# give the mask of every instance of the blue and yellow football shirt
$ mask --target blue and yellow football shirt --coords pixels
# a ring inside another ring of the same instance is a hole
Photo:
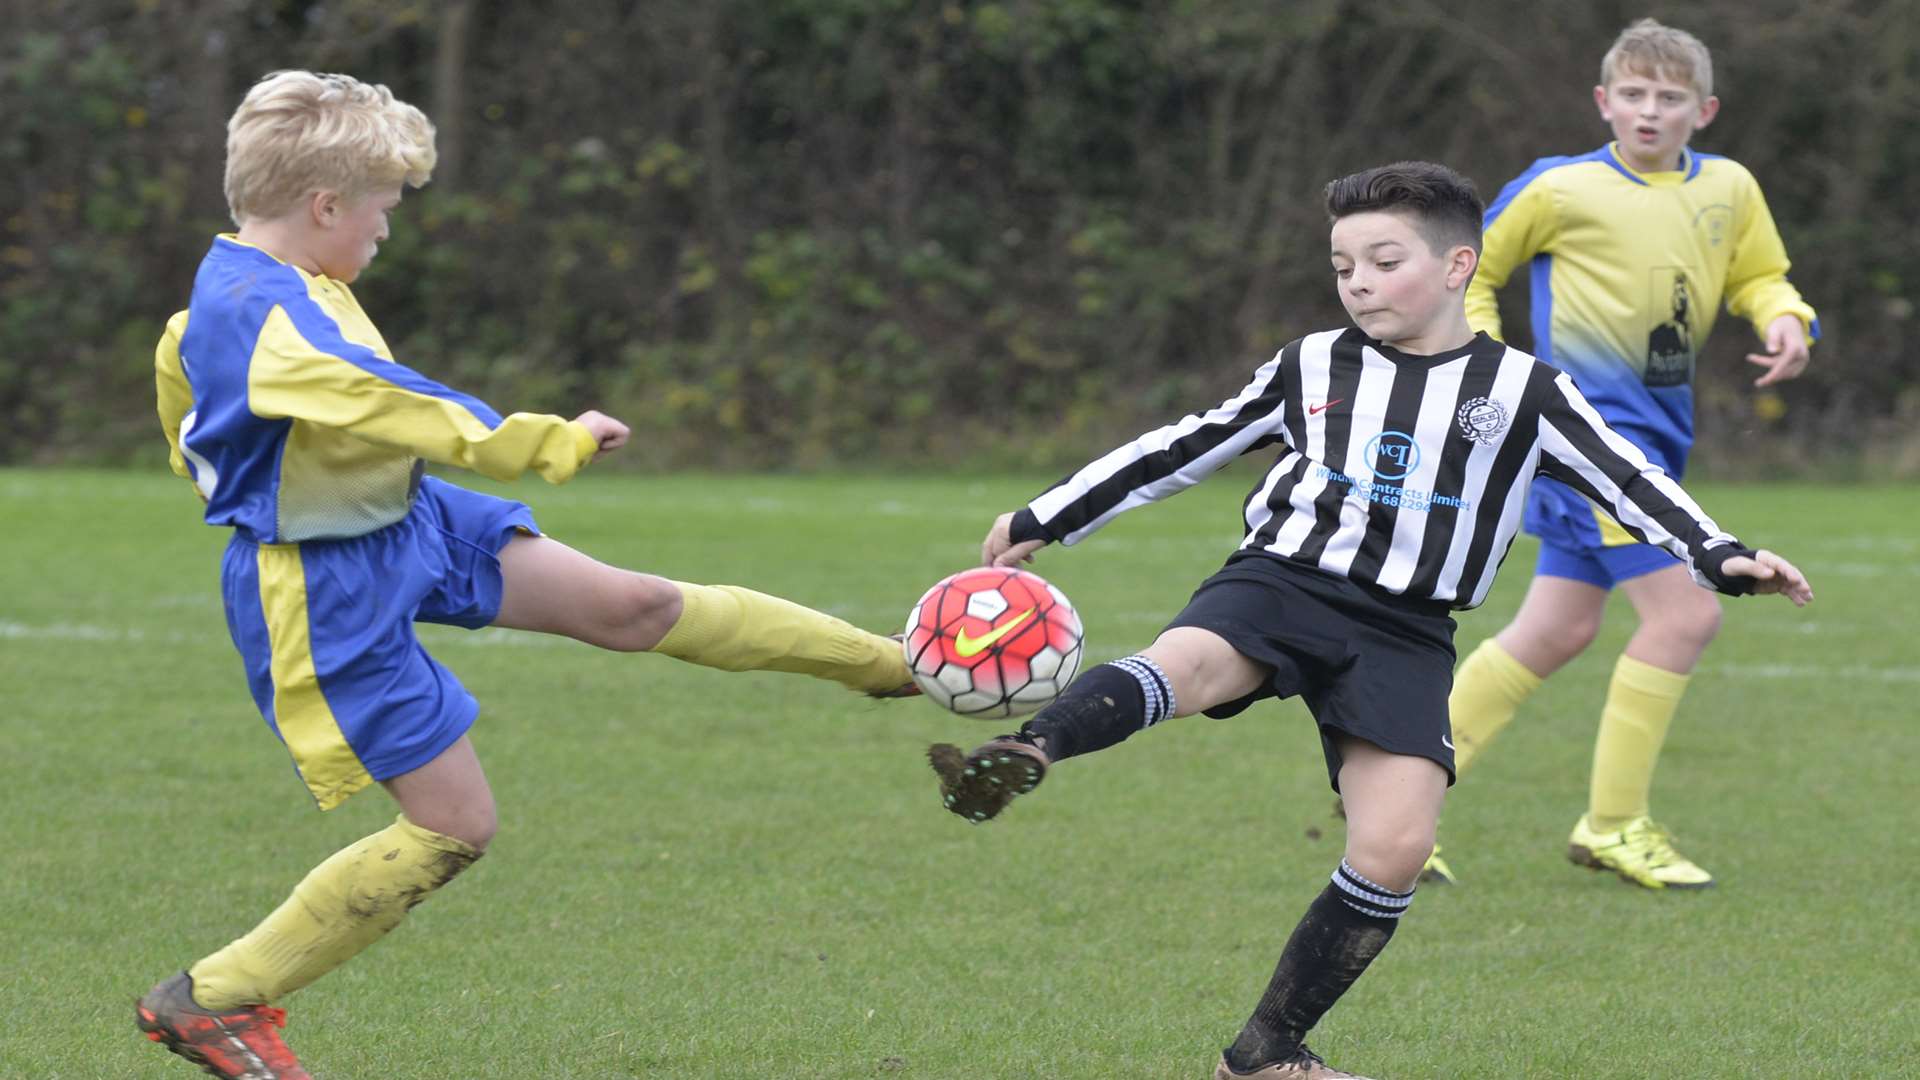
[[[1643,175],[1624,163],[1612,144],[1584,155],[1542,158],[1504,188],[1486,211],[1482,261],[1466,298],[1473,329],[1502,337],[1495,293],[1522,263],[1530,263],[1533,353],[1566,371],[1602,416],[1675,477],[1681,474],[1693,439],[1693,381],[1695,360],[1722,307],[1753,324],[1759,334],[1779,315],[1794,314],[1806,324],[1810,340],[1819,335],[1815,312],[1786,279],[1789,259],[1756,180],[1743,166],[1722,156],[1685,152],[1678,171]]]
[[[206,501],[205,521],[233,527],[257,543],[277,543],[364,535],[403,519],[417,490],[421,459],[465,468],[506,481],[531,469],[555,484],[572,477],[598,449],[586,427],[557,416],[519,413],[503,417],[478,399],[448,388],[394,361],[389,348],[345,284],[306,272],[228,234],[216,238],[196,277],[189,309],[172,317],[156,350],[157,408],[170,445],[173,470],[194,483]]]

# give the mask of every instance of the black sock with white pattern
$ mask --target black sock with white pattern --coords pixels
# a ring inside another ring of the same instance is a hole
[[[1384,947],[1411,901],[1412,892],[1398,893],[1380,886],[1357,874],[1343,859],[1330,884],[1312,903],[1289,939],[1268,987],[1236,1041],[1224,1053],[1233,1070],[1245,1073],[1275,1061],[1283,1061],[1299,1053],[1308,1032],[1351,986]]]
[[[1136,655],[1094,667],[1073,682],[1061,696],[1020,728],[1023,735],[1044,740],[1044,750],[1051,762],[1103,749],[1171,716],[1175,705],[1170,683],[1157,664],[1143,656]]]

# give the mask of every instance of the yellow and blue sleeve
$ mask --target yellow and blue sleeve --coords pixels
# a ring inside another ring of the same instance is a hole
[[[1801,320],[1811,342],[1818,339],[1819,327],[1816,313],[1786,277],[1790,263],[1777,227],[1757,182],[1746,173],[1739,205],[1742,211],[1736,226],[1736,249],[1727,273],[1724,303],[1731,314],[1749,321],[1763,340],[1769,325],[1781,315],[1792,314]]]
[[[512,480],[530,469],[554,484],[570,479],[598,451],[596,441],[584,426],[554,415],[515,413],[503,418],[478,399],[448,388],[347,338],[320,305],[302,297],[279,305],[267,316],[248,368],[247,387],[249,410],[264,419],[291,418],[350,433],[359,439],[440,463],[465,468],[497,480]]]
[[[1505,186],[1486,212],[1483,227],[1482,250],[1478,269],[1468,287],[1465,300],[1468,320],[1474,331],[1483,331],[1497,340],[1504,340],[1496,295],[1517,268],[1552,248],[1557,230],[1556,192],[1550,184],[1534,182],[1547,168],[1563,159],[1544,159]]]

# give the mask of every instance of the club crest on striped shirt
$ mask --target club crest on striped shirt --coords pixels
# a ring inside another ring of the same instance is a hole
[[[1465,437],[1483,446],[1492,446],[1506,430],[1510,421],[1508,411],[1501,403],[1485,397],[1476,397],[1465,402],[1457,411],[1457,420]]]

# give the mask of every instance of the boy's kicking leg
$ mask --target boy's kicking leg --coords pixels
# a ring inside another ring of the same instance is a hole
[[[764,670],[808,674],[877,696],[896,696],[914,687],[898,642],[860,629],[834,617],[779,598],[735,586],[694,585],[609,566],[547,537],[522,535],[511,540],[498,556],[506,587],[494,625],[563,635],[611,650],[657,652],[697,664],[731,671]]]
[[[949,810],[976,824],[996,816],[1014,797],[1033,791],[1053,762],[1103,749],[1168,718],[1187,716],[1251,693],[1270,677],[1272,671],[1237,652],[1224,638],[1201,628],[1181,626],[1164,631],[1151,647],[1141,653],[1095,667],[1077,677],[1061,695],[1013,734],[996,738],[967,754],[948,743],[931,746],[928,759],[941,778],[944,803]]]
[[[495,833],[494,799],[468,737],[464,736],[423,767],[383,782],[403,811],[393,824],[340,850],[309,873],[283,904],[245,936],[154,987],[139,1002],[136,1021],[148,1035],[214,1075],[235,1080],[305,1080],[308,1076],[275,1030],[284,1025],[284,1013],[270,1004],[340,965],[395,928],[407,912],[478,859]]]

